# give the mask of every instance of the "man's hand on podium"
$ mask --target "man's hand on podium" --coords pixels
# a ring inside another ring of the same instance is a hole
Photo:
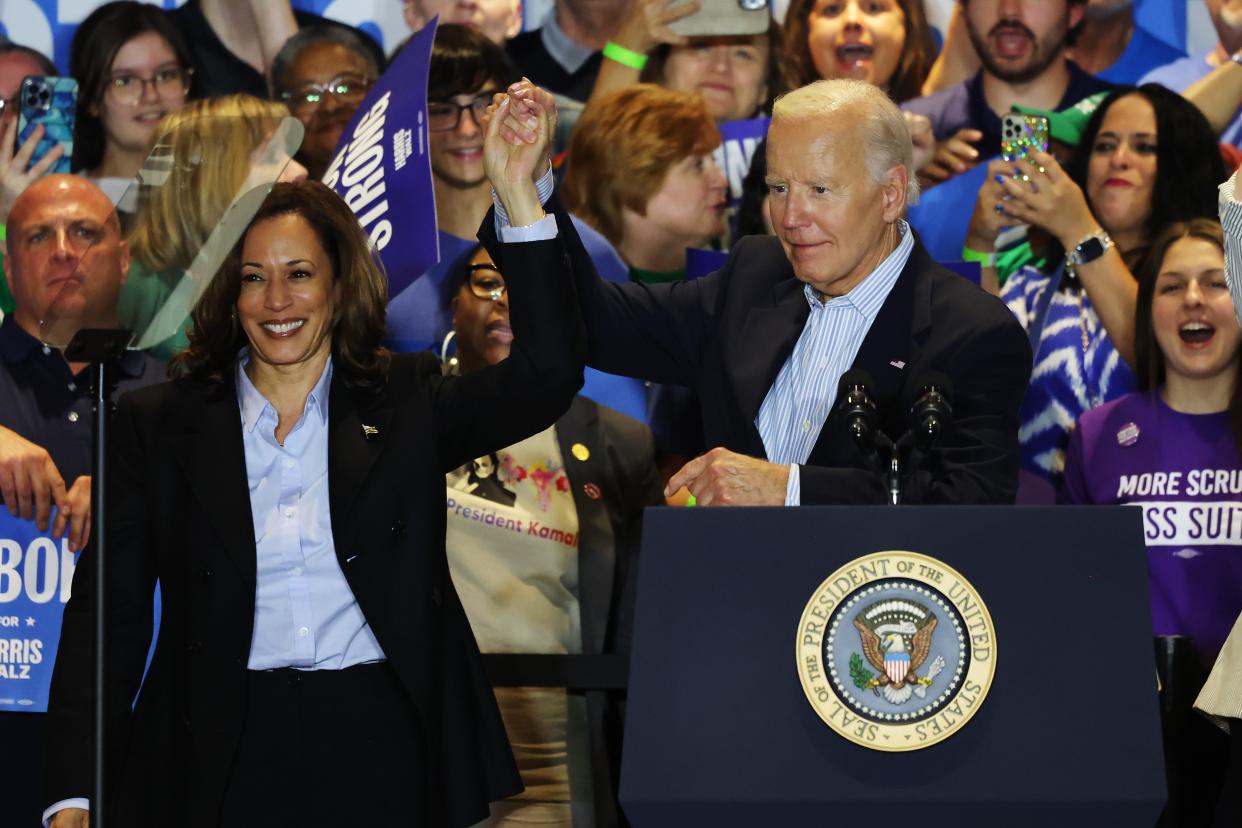
[[[669,481],[665,491],[666,497],[684,486],[688,488],[700,506],[784,506],[790,471],[789,465],[775,464],[717,447],[684,465]]]

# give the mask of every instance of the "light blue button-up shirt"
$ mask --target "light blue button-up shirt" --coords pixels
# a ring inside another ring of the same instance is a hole
[[[903,220],[898,222],[900,240],[896,248],[849,293],[823,301],[809,284],[803,288],[811,311],[793,351],[781,369],[763,401],[755,422],[770,462],[791,465],[786,495],[786,505],[800,505],[800,466],[809,458],[824,424],[834,405],[838,382],[852,364],[862,343],[913,250],[913,236],[907,223]]]
[[[244,370],[250,356],[245,350],[237,362],[236,375],[257,556],[254,628],[248,664],[251,671],[288,667],[303,669],[339,669],[385,658],[342,572],[334,549],[328,493],[328,398],[333,366],[330,359],[307,399],[302,416],[280,445],[276,440],[277,411],[255,387]]]

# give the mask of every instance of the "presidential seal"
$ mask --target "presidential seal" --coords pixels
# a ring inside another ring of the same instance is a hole
[[[797,633],[797,664],[802,686],[812,707],[829,727],[852,742],[877,751],[909,751],[927,747],[952,736],[976,714],[991,685],[995,669],[996,644],[992,620],[979,594],[963,576],[939,560],[914,552],[887,551],[861,557],[838,569],[821,584],[804,609]]]

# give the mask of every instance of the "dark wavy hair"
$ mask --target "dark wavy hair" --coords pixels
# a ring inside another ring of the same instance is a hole
[[[786,76],[786,62],[784,58],[784,36],[781,26],[775,20],[771,20],[765,35],[769,46],[765,80],[767,87],[767,96],[761,107],[766,112],[770,112],[775,99],[790,89]],[[664,85],[665,81],[665,65],[673,48],[670,44],[660,44],[648,53],[648,60],[640,75],[639,82]],[[757,117],[757,112],[745,117]]]
[[[1087,188],[1088,168],[1098,134],[1109,109],[1119,99],[1132,94],[1140,95],[1149,102],[1155,113],[1157,149],[1157,171],[1151,199],[1151,213],[1146,224],[1146,237],[1151,240],[1164,226],[1177,221],[1188,221],[1197,217],[1213,218],[1217,216],[1217,186],[1228,177],[1219,148],[1218,139],[1204,115],[1182,96],[1158,84],[1151,83],[1136,87],[1121,87],[1102,101],[1085,126],[1082,137],[1065,166],[1066,172],[1082,189],[1094,214]],[[1058,262],[1065,252],[1054,242],[1048,247],[1049,261]],[[1127,262],[1133,268],[1146,251],[1127,251]]]
[[[103,101],[115,56],[126,43],[147,32],[155,32],[168,43],[182,69],[193,70],[189,49],[181,33],[161,8],[134,0],[119,0],[99,6],[79,26],[73,36],[70,54],[70,74],[79,82],[79,95],[76,114],[72,167],[74,171],[95,169],[103,160],[106,136],[100,118],[90,112]],[[185,99],[190,100],[194,93],[193,76]]]
[[[460,24],[440,25],[435,34],[428,70],[428,101],[446,101],[458,95],[470,95],[481,89],[490,82],[495,82],[500,90],[519,80],[520,76],[501,47],[476,30]]]
[[[936,56],[935,38],[923,8],[923,0],[896,0],[905,18],[906,37],[898,63],[887,89],[890,96],[897,104],[922,96],[922,87]],[[791,0],[785,19],[785,43],[783,51],[785,62],[785,76],[790,88],[796,88],[821,79],[816,71],[808,44],[809,18],[818,0]]]
[[[1138,290],[1135,319],[1135,342],[1136,372],[1140,390],[1156,392],[1165,384],[1165,359],[1155,335],[1152,311],[1156,283],[1169,249],[1177,242],[1188,238],[1205,240],[1217,246],[1224,253],[1224,233],[1219,221],[1213,218],[1196,218],[1186,221],[1174,222],[1162,228],[1151,244],[1148,255],[1138,273]],[[1231,430],[1235,443],[1242,453],[1242,381],[1235,381],[1229,408]]]
[[[231,376],[239,350],[249,342],[235,313],[241,285],[241,255],[250,230],[264,221],[288,215],[298,215],[310,225],[330,259],[338,302],[332,322],[331,336],[334,371],[340,371],[348,386],[373,391],[385,384],[391,354],[382,345],[386,335],[387,278],[371,252],[368,238],[351,210],[335,192],[317,180],[276,184],[192,311],[188,347],[175,357],[169,373],[215,383]]]

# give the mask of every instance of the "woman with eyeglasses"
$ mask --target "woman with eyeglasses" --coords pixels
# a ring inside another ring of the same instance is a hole
[[[192,91],[192,68],[185,40],[162,10],[146,3],[128,1],[103,4],[85,19],[73,36],[70,60],[71,75],[80,83],[74,140],[73,170],[93,180],[118,204],[136,178],[149,151],[152,137],[163,117],[183,106]]]
[[[271,70],[271,84],[274,97],[284,102],[305,127],[305,136],[297,158],[307,169],[310,177],[318,181],[322,178],[335,152],[345,127],[382,71],[370,49],[354,31],[338,26],[317,25],[303,28],[286,42],[274,59]]]

